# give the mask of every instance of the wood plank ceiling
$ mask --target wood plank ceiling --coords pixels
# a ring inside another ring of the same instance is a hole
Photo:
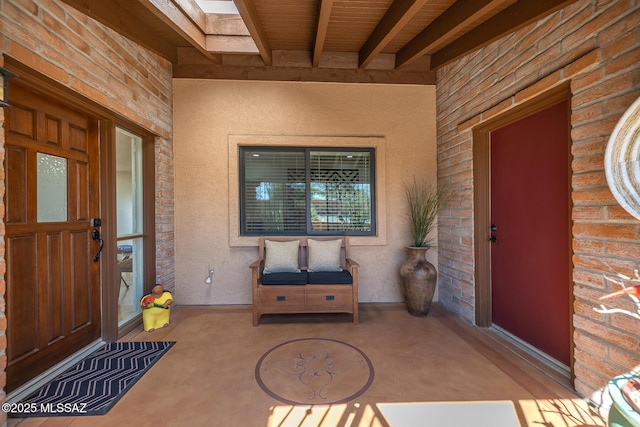
[[[436,69],[505,35],[563,8],[576,0],[233,0],[239,14],[205,13],[194,0],[62,0],[68,4],[173,62],[174,78],[240,79],[388,83],[434,84]]]

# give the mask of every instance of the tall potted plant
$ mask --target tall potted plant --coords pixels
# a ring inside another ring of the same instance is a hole
[[[446,196],[446,191],[422,179],[418,179],[414,176],[412,181],[405,184],[405,196],[409,207],[408,220],[412,234],[412,243],[407,248],[408,259],[400,266],[400,273],[405,300],[409,314],[421,317],[427,316],[435,292],[437,281],[437,269],[425,257],[428,250],[436,247],[435,239],[431,234],[435,225],[438,210]]]

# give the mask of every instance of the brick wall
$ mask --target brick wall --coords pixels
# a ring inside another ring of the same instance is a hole
[[[172,133],[172,93],[171,64],[59,1],[49,0],[2,0],[0,4],[0,53],[24,64],[134,123],[147,129],[157,135],[155,142],[156,180],[157,281],[172,289],[174,282],[173,241],[173,156]],[[4,299],[0,297],[0,385],[4,388],[6,377],[4,370],[6,363],[6,324]],[[4,224],[0,228],[0,296],[5,295]],[[4,160],[4,132],[0,132],[0,160]],[[0,197],[4,194],[4,169],[0,174]],[[1,413],[0,423],[6,422],[6,415]],[[0,113],[0,125],[4,120],[4,115]],[[4,57],[0,55],[0,65],[4,63]],[[3,392],[0,401],[5,401]],[[0,210],[4,215],[3,204]]]
[[[572,231],[573,261],[575,388],[585,397],[604,386],[608,379],[640,365],[640,321],[619,315],[603,315],[593,311],[599,297],[612,288],[602,277],[608,271],[606,264],[629,275],[640,263],[640,223],[621,209],[608,189],[604,173],[603,158],[607,141],[618,119],[640,94],[640,2],[631,0],[580,0],[546,18],[440,69],[437,80],[438,169],[440,182],[447,183],[456,189],[457,198],[440,214],[439,243],[440,301],[472,324],[475,317],[475,303],[473,220],[472,127],[497,116],[558,85],[569,83],[572,91],[571,109],[573,226]]]

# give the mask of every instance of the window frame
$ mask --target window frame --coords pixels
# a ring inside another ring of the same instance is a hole
[[[240,145],[238,149],[239,221],[239,232],[241,237],[270,236],[293,236],[297,235],[324,236],[341,235],[373,237],[377,236],[377,212],[376,153],[375,147],[308,146],[284,146]],[[252,150],[296,153],[304,153],[305,163],[305,233],[295,232],[253,231],[247,231],[245,200],[246,202],[245,171],[245,153]],[[370,201],[371,229],[367,231],[349,230],[330,230],[324,231],[312,229],[311,206],[311,169],[310,162],[311,152],[340,152],[369,153],[369,181],[370,189],[369,193]]]

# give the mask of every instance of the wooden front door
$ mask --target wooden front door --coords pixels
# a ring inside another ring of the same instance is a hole
[[[496,239],[491,245],[491,302],[493,323],[566,365],[570,367],[570,298],[571,281],[569,163],[569,133],[567,100],[538,112],[492,132],[490,141],[491,169],[491,207],[492,239]]]
[[[16,83],[9,90],[11,108],[5,108],[6,253],[7,271],[6,313],[8,321],[7,370],[7,391],[11,391],[88,344],[100,337],[100,263],[93,260],[100,244],[92,238],[91,219],[99,216],[98,124],[96,120],[54,100],[37,94]]]

